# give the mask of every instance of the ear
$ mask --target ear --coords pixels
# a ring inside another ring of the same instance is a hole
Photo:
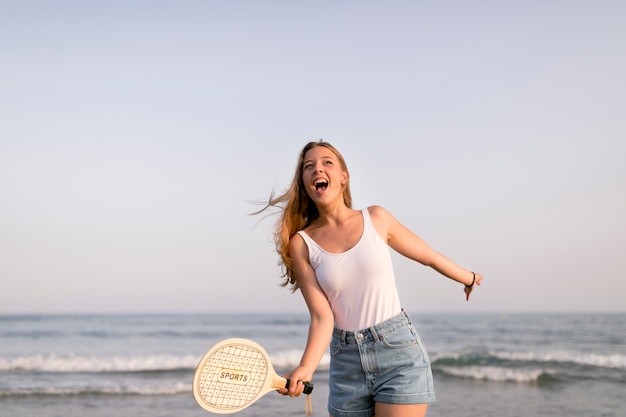
[[[347,171],[343,171],[342,176],[341,184],[344,185],[346,185],[348,183],[349,179],[350,176],[348,171],[346,170]]]

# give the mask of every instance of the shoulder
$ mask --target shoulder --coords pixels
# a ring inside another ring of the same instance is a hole
[[[391,213],[381,206],[377,205],[372,205],[367,208],[372,224],[380,236],[387,242],[392,225],[396,222],[395,218],[391,214]]]
[[[377,205],[372,205],[367,208],[369,214],[373,221],[387,222],[391,219],[393,219],[391,213],[381,206]]]
[[[304,239],[301,235],[300,233],[296,232],[289,240],[289,248],[292,249],[298,248],[304,245],[305,245],[305,243]]]
[[[296,233],[290,238],[289,245],[289,255],[292,261],[292,265],[293,277],[297,282],[298,287],[302,289],[303,285],[303,282],[307,282],[312,267],[310,263],[308,246],[302,235]]]
[[[289,252],[292,259],[300,258],[304,258],[308,259],[308,247],[303,237],[299,233],[295,233],[289,240]]]

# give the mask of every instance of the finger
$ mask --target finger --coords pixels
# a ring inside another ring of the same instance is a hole
[[[291,394],[295,389],[296,383],[297,385],[297,380],[294,378],[288,378],[287,381],[286,389],[288,394],[291,395]]]
[[[304,385],[295,378],[290,379],[288,394],[292,397],[296,397],[300,395],[302,392],[302,388],[299,386]]]

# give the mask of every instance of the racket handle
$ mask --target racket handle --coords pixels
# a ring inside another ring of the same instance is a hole
[[[304,389],[303,393],[307,395],[311,394],[313,390],[314,386],[314,384],[309,382],[304,381],[303,383],[305,388]],[[286,380],[285,388],[288,388],[290,384],[290,380],[288,377]]]

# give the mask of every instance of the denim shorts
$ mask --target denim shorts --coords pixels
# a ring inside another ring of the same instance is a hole
[[[375,402],[398,404],[418,404],[435,402],[432,373],[428,356],[420,338],[407,313],[404,311],[396,316],[370,328],[354,332],[334,329],[330,350],[331,357],[330,370],[328,411],[334,417],[370,417],[374,415]]]

